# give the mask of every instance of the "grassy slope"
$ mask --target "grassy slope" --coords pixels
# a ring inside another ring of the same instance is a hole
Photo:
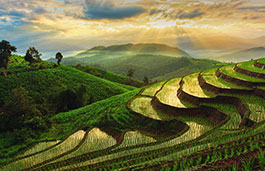
[[[261,58],[263,59],[259,59],[258,62],[265,64],[265,58]]]
[[[117,83],[129,85],[137,87],[141,87],[143,84],[143,82],[133,79],[130,78],[122,75],[110,72],[105,70],[90,66],[86,66],[76,65],[77,66],[73,66],[77,69],[93,75],[113,82],[117,82]]]
[[[111,129],[119,131],[140,129],[144,127],[151,128],[161,128],[156,121],[150,123],[147,125],[138,120],[136,123],[137,117],[130,113],[126,107],[126,103],[140,91],[137,88],[136,90],[112,97],[95,103],[82,108],[67,112],[58,114],[52,118],[53,126],[50,131],[43,135],[43,139],[48,137],[51,139],[59,139],[71,134],[80,129],[84,129],[90,127],[103,127],[107,125]],[[212,133],[205,137],[205,141],[201,146],[199,139],[193,146],[189,147],[185,144],[183,149],[188,150],[184,153],[175,148],[169,152],[174,152],[177,154],[171,155],[166,154],[166,158],[158,156],[153,158],[146,158],[146,160],[138,161],[142,165],[145,161],[152,165],[155,158],[158,161],[166,161],[171,160],[175,161],[180,158],[183,159],[183,156],[192,154],[200,149],[200,148],[209,150],[210,145],[215,150],[220,150],[215,147],[223,142],[229,142],[235,139],[253,134],[255,133],[254,128],[244,128],[245,130],[240,136],[231,134],[223,137],[221,135],[223,129],[236,129],[240,122],[240,118],[236,110],[235,106],[214,104],[207,104],[214,107],[231,115],[231,120],[225,124],[226,126],[216,130],[216,132]],[[264,100],[260,98],[258,105],[256,99],[248,99],[248,95],[243,97],[246,98],[245,102],[254,106],[249,106],[251,111],[258,110],[263,112],[264,108],[257,108],[257,106],[261,106],[264,104]],[[195,132],[191,132],[189,136],[191,139],[200,136],[204,131],[208,131],[214,127],[207,123],[205,124],[210,127],[203,131],[197,128],[202,128],[195,125],[194,128]],[[199,86],[197,83],[192,85],[192,81],[196,81],[198,74],[196,73],[186,78],[186,84],[190,84],[190,87],[185,87],[189,89],[193,86]],[[197,89],[191,89],[190,93],[193,95],[204,95],[202,91]],[[130,158],[125,158],[119,162],[127,163]],[[146,154],[136,157],[140,159],[152,154]],[[185,121],[192,127],[193,122],[188,123],[189,119]],[[180,137],[183,143],[188,139]],[[118,164],[116,168],[126,167],[122,165]],[[153,91],[159,83],[155,86],[150,86]],[[156,151],[163,156],[163,151]],[[223,159],[215,159],[213,155],[212,161]],[[237,148],[236,144],[232,144],[232,147]],[[228,71],[231,71],[231,67],[228,65]],[[258,121],[265,120],[262,118],[256,120]],[[264,126],[260,130],[264,132]],[[110,165],[116,165],[112,161]],[[210,164],[206,162],[207,166],[212,165]],[[166,165],[161,166],[166,168]],[[225,87],[229,85],[224,84]],[[235,77],[240,75],[236,74]],[[257,113],[258,116],[261,113]],[[206,142],[209,140],[210,143]],[[211,72],[207,74],[211,74]],[[101,165],[97,167],[103,166]]]
[[[90,65],[94,64],[99,65],[104,68],[108,70],[119,74],[126,75],[130,68],[135,69],[136,71],[133,77],[139,80],[143,80],[144,76],[146,76],[151,79],[162,75],[166,75],[165,77],[159,78],[159,80],[172,78],[175,76],[182,76],[194,72],[200,71],[204,69],[215,67],[215,64],[219,62],[213,60],[195,59],[191,59],[189,54],[178,50],[177,48],[170,48],[165,46],[152,44],[148,45],[127,45],[104,47],[97,47],[87,51],[81,53],[73,57],[64,58],[63,64],[70,65],[75,65],[79,64],[84,65]]]
[[[223,64],[216,61],[211,60],[207,60],[187,58],[183,57],[184,58],[177,58],[168,56],[142,55],[136,55],[138,56],[133,56],[127,59],[120,61],[115,65],[106,66],[107,69],[113,72],[118,73],[125,75],[127,74],[128,69],[132,68],[136,70],[134,76],[134,78],[140,79],[142,80],[144,76],[146,76],[155,80],[154,78],[158,77],[159,80],[168,79],[177,76],[182,76],[196,71],[200,71],[205,69],[217,67],[218,65]]]
[[[191,154],[192,154],[197,150],[202,147],[209,150],[209,146],[213,146],[214,149],[216,149],[216,144],[220,144],[222,141],[227,142],[231,141],[234,139],[239,139],[239,136],[230,134],[223,138],[221,135],[222,131],[225,131],[222,129],[232,129],[231,133],[236,129],[239,124],[241,119],[236,110],[235,106],[229,105],[209,104],[209,105],[214,107],[231,115],[231,120],[224,125],[219,129],[218,129],[213,133],[209,135],[209,141],[213,141],[210,143],[205,142],[202,146],[198,141],[198,145],[194,144],[193,146],[187,148],[186,154],[180,152],[170,156],[167,153],[166,158],[164,158],[158,155],[156,158],[143,158],[146,156],[148,157],[149,154],[145,154],[137,156],[138,162],[143,164],[154,164],[153,161],[157,160],[166,161],[171,159],[174,161],[179,158],[179,159],[186,155]],[[191,78],[185,80],[187,84],[190,84],[190,87],[185,87],[188,89],[193,86],[200,86],[196,83],[197,84],[192,84],[192,81],[197,81],[197,78],[198,74],[193,74]],[[119,161],[120,163],[117,162],[116,168],[120,168],[122,167],[127,168],[128,166],[120,164],[122,163],[126,164],[128,159],[128,162],[131,158],[125,158],[125,157]],[[251,111],[253,111],[256,109],[260,110],[257,106],[261,106],[265,103],[264,102],[261,98],[260,100],[256,107],[254,106],[253,107],[249,106]],[[205,92],[200,91],[202,90],[197,89],[193,92],[193,88],[190,93],[193,95],[204,95]],[[244,128],[247,132],[242,134],[242,137],[249,135],[256,133],[250,129],[253,129],[251,128],[247,129],[248,128]],[[114,166],[111,168],[115,168],[115,163],[113,162],[109,163],[105,162],[106,167],[107,166]],[[195,133],[197,132],[192,132],[191,137],[194,137],[192,138],[199,136]],[[252,104],[254,105],[254,101],[250,100],[247,104]],[[218,139],[214,140],[212,140],[211,135],[213,135],[215,139],[216,138],[218,137]],[[155,85],[151,86],[151,90],[156,87]],[[159,151],[158,153],[162,155],[164,154],[163,152]],[[199,129],[197,128],[193,130],[195,130],[200,132],[201,133]],[[225,84],[222,86],[228,86],[229,88],[229,86]],[[143,103],[141,101],[140,108]],[[149,115],[153,113],[149,111]],[[100,167],[104,164],[100,165],[96,167]],[[205,138],[204,140],[207,140],[207,136]],[[142,109],[144,109],[144,106],[142,106]],[[229,134],[229,131],[225,132]],[[170,150],[172,151],[176,150],[177,151],[175,148],[174,150]],[[241,76],[237,74],[236,76]],[[229,70],[230,66],[228,66]],[[115,112],[115,110],[111,112]],[[234,146],[233,143],[232,146]],[[126,120],[125,121],[127,124]],[[209,130],[211,129],[210,127]],[[237,141],[240,142],[242,141]],[[133,158],[134,156],[131,157]]]
[[[223,65],[225,65],[225,63],[223,63],[211,60],[203,59],[189,59],[191,62],[191,64],[185,64],[180,68],[173,72],[169,73],[153,78],[152,80],[160,80],[171,79],[171,78],[184,76],[192,73],[197,72],[211,68],[214,68]]]
[[[47,103],[49,106],[50,100],[57,92],[56,91],[62,88],[73,88],[77,87],[81,84],[85,85],[88,91],[86,92],[89,96],[93,94],[93,101],[99,101],[110,97],[115,95],[125,93],[136,88],[130,86],[112,82],[107,80],[96,77],[68,66],[61,66],[56,68],[44,69],[36,71],[26,72],[22,72],[26,67],[30,68],[25,60],[19,56],[13,56],[10,61],[9,67],[7,71],[11,73],[6,77],[0,76],[0,104],[3,104],[6,100],[10,98],[12,89],[22,87],[28,91],[29,96],[33,99],[34,103],[42,105]],[[27,142],[23,145],[14,143],[13,132],[0,132],[0,142],[1,155],[7,155],[11,154],[15,152],[19,149],[27,145]],[[15,74],[13,71],[18,71],[17,68],[24,68]],[[50,63],[44,62],[48,65]]]
[[[238,78],[242,80],[244,80],[254,82],[263,82],[264,80],[259,78],[253,77],[248,76],[237,72],[234,72],[233,67],[234,69],[234,65],[228,65],[230,66],[223,67],[221,68],[221,72],[222,72],[233,77]]]
[[[65,86],[69,88],[73,88],[79,84],[84,84],[89,88],[89,92],[94,95],[94,100],[97,101],[107,98],[114,95],[126,92],[126,91],[134,89],[133,87],[111,82],[91,75],[67,66],[61,66],[54,69],[48,69],[30,72],[25,72],[16,74],[12,74],[7,77],[0,77],[0,92],[1,102],[9,96],[12,89],[19,87],[23,87],[28,90],[30,95],[31,95],[35,98],[41,98],[45,94],[53,94],[57,87],[61,87]]]

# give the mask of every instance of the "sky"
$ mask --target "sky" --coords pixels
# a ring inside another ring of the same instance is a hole
[[[180,48],[194,53],[202,51],[210,52],[215,51],[225,52],[254,46],[265,46],[265,2],[264,0],[44,0],[0,0],[0,40],[7,40],[18,48],[18,53],[24,55],[28,47],[33,46],[37,48],[43,55],[43,59],[53,57],[59,51],[68,56],[95,46],[106,46],[115,44],[136,43],[161,43]]]

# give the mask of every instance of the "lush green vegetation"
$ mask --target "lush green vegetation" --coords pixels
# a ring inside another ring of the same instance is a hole
[[[106,98],[103,94],[96,94],[107,89],[102,89],[96,93],[96,85],[107,85],[108,81],[103,83],[89,84],[91,90],[98,98],[95,103],[73,110],[59,113],[47,118],[48,127],[33,140],[23,143],[18,147],[11,143],[17,135],[13,132],[1,132],[0,137],[3,140],[1,144],[2,153],[9,152],[4,156],[8,157],[20,148],[27,146],[29,142],[51,140],[51,144],[37,145],[16,157],[34,153],[36,154],[13,162],[0,168],[6,170],[30,169],[45,170],[67,169],[78,170],[91,170],[96,169],[109,170],[132,169],[155,170],[218,170],[222,167],[226,170],[240,168],[247,170],[264,170],[265,117],[264,119],[265,105],[264,97],[261,90],[254,93],[255,88],[243,88],[232,81],[228,82],[225,78],[215,76],[216,69],[212,69],[201,72],[203,77],[207,83],[216,87],[227,89],[225,94],[219,93],[213,94],[209,93],[210,89],[201,85],[198,79],[200,73],[196,73],[147,86],[142,90],[114,83],[111,84],[111,91],[117,87],[125,93]],[[51,76],[43,76],[45,71],[59,77],[47,81],[61,82],[69,87],[75,83],[79,86],[88,77],[81,77],[82,74],[87,75],[87,73],[65,66],[29,72],[31,78],[35,73],[47,79]],[[37,115],[30,113],[28,108],[38,110],[42,116],[39,106],[35,102],[33,98],[39,94],[31,93],[32,88],[25,85],[18,89],[11,88],[11,95],[4,96],[14,98],[5,105],[12,105],[11,101],[21,101],[18,106],[20,110],[27,111],[26,119]],[[265,82],[264,80],[238,73],[233,69],[233,65],[221,67],[221,72],[238,79],[250,81]],[[259,71],[253,64],[253,60],[239,65],[250,71]],[[16,73],[2,79],[15,78],[24,73]],[[71,80],[72,84],[60,80],[61,76]],[[185,111],[185,114],[174,115],[174,110]],[[198,102],[196,106],[189,104],[195,97]],[[71,73],[78,73],[79,79],[70,77]],[[70,138],[78,133],[82,133],[77,140]],[[212,100],[218,95],[222,95],[221,100]],[[238,103],[226,104],[233,98]],[[159,101],[153,104],[152,99],[156,96]],[[206,115],[207,110],[213,110],[213,112]],[[90,76],[93,80],[102,79]],[[57,140],[61,140],[59,144],[55,145]],[[181,122],[185,125],[180,129]],[[13,85],[5,83],[6,87]],[[46,83],[39,84],[40,90],[41,86]],[[19,100],[21,96],[26,98]],[[32,122],[26,121],[26,125]],[[65,77],[62,73],[67,73]],[[65,97],[70,97],[67,93]]]
[[[160,81],[162,82],[155,83],[150,86],[144,88],[143,93],[142,91],[141,95],[154,96],[155,94],[161,87],[165,82],[166,81]]]
[[[177,91],[175,90],[178,90],[180,86],[179,83],[180,85],[181,78],[175,78],[170,80],[164,84],[162,89],[161,90],[157,92],[156,96],[162,103],[179,108],[195,107],[194,105],[181,101],[177,96]]]
[[[207,82],[208,83],[215,86],[220,88],[233,89],[250,89],[245,87],[235,85],[225,81],[222,79],[218,78],[215,74],[215,73],[217,69],[209,69],[211,70],[206,70],[202,72],[203,77]]]
[[[194,95],[198,97],[206,98],[215,97],[215,95],[208,92],[202,89],[199,84],[198,79],[199,73],[195,73],[184,77],[183,79],[184,83],[183,85],[183,89],[185,92],[191,94],[189,95]]]
[[[36,141],[36,139],[41,139],[42,132],[47,130],[51,125],[49,118],[57,113],[74,109],[105,99],[109,97],[135,89],[134,87],[105,80],[67,66],[60,66],[44,61],[35,62],[31,66],[22,56],[14,55],[10,57],[8,68],[6,69],[7,75],[6,77],[0,75],[0,109],[1,135],[2,147],[0,151],[1,155],[0,156],[8,156],[16,152],[20,149]],[[10,132],[2,133],[2,131],[12,131]]]
[[[223,67],[221,68],[221,72],[222,72],[233,77],[242,79],[243,80],[254,82],[264,82],[264,79],[262,79],[254,77],[249,76],[236,72],[234,72],[233,67],[234,69],[234,65],[228,65],[230,66]]]
[[[125,75],[127,74],[128,68],[131,68],[135,70],[134,78],[140,79],[141,80],[146,76],[150,79],[155,80],[154,78],[159,76],[160,77],[169,73],[176,72],[174,73],[179,72],[179,75],[173,75],[173,77],[186,75],[187,74],[193,72],[200,71],[205,69],[217,67],[220,63],[216,61],[205,60],[199,59],[187,58],[185,57],[177,58],[169,56],[147,55],[135,55],[137,56],[132,56],[125,60],[123,60],[112,65],[104,67],[107,69],[113,72],[118,73]],[[169,79],[166,75],[163,79]],[[161,77],[160,80],[162,80],[162,79]]]
[[[77,66],[73,66],[77,69],[85,72],[95,76],[101,78],[114,82],[116,82],[121,84],[132,85],[130,86],[140,87],[144,85],[145,84],[141,81],[136,80],[122,75],[113,73],[102,69],[90,66],[75,65]]]
[[[261,58],[263,59],[258,59],[258,63],[259,62],[263,64],[265,64],[265,58]]]
[[[247,62],[243,62],[239,64],[238,63],[238,67],[245,69],[249,71],[260,73],[265,74],[265,70],[261,68],[255,67],[253,67],[253,64],[256,62],[254,61],[251,61]]]
[[[73,57],[64,58],[62,63],[68,65],[75,65],[79,64],[84,65],[95,65],[115,73],[121,74],[125,76],[127,75],[129,69],[134,69],[135,71],[133,77],[139,80],[143,80],[145,76],[146,77],[154,81],[158,80],[159,81],[189,74],[195,72],[201,71],[205,69],[214,68],[226,64],[217,61],[204,59],[196,59],[190,58],[190,55],[183,51],[177,48],[169,47],[165,45],[155,44],[128,44],[124,45],[116,45],[108,47],[96,47],[86,51],[80,53]]]

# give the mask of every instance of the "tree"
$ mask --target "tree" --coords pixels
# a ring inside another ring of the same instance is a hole
[[[134,74],[135,70],[133,69],[129,69],[127,75],[128,77],[132,77]]]
[[[11,46],[9,42],[5,40],[2,40],[0,43],[0,68],[4,68],[4,76],[6,76],[7,75],[5,70],[7,69],[9,59],[12,54],[12,52],[16,52],[16,48],[17,49],[15,46]]]
[[[57,61],[58,59],[57,64],[60,65],[61,59],[62,61],[63,55],[59,52],[57,52],[56,57]]]
[[[149,80],[147,76],[144,76],[144,83],[146,86],[149,82]]]
[[[39,53],[39,51],[34,47],[29,47],[29,48],[26,53],[25,58],[25,60],[29,62],[31,66],[32,64],[32,63],[38,60],[40,61],[41,60],[40,56],[43,54]]]
[[[73,88],[68,88],[66,87],[59,90],[58,94],[54,96],[53,100],[56,107],[57,107],[57,111],[55,112],[64,112],[85,106],[85,105],[93,103],[94,99],[93,100],[93,95],[90,95],[89,90],[89,89],[86,85],[82,84],[77,86]]]
[[[0,130],[11,130],[25,128],[29,128],[33,130],[41,130],[45,128],[46,124],[42,117],[42,113],[39,110],[36,105],[28,94],[28,93],[24,88],[20,87],[12,90],[10,99],[8,99],[5,103],[3,107],[3,111],[4,113],[1,119],[1,125]]]

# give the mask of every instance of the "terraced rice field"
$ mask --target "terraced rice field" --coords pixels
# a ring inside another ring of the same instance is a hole
[[[243,87],[235,85],[225,81],[222,79],[218,78],[215,74],[215,71],[216,73],[217,69],[210,69],[212,70],[207,70],[202,72],[202,75],[203,77],[207,82],[208,83],[215,86],[220,88],[233,89],[251,89],[249,88]]]
[[[126,123],[129,125],[131,121],[135,127],[130,126],[126,127],[120,137],[116,138],[108,133],[103,131],[99,128],[93,128],[87,133],[83,142],[76,150],[70,151],[80,143],[85,134],[84,130],[74,134],[55,147],[44,152],[13,162],[1,168],[3,170],[19,170],[23,169],[36,170],[130,170],[218,170],[222,169],[229,170],[237,168],[245,168],[248,162],[252,162],[251,166],[253,170],[264,170],[265,126],[265,90],[264,86],[249,88],[241,86],[236,83],[237,79],[248,82],[256,82],[265,83],[264,79],[257,78],[246,73],[239,73],[234,70],[234,65],[220,67],[220,72],[236,79],[231,81],[224,77],[216,77],[217,68],[201,72],[202,79],[199,83],[199,73],[195,73],[181,78],[176,78],[155,84],[145,88],[141,93],[131,99],[126,105],[131,114],[124,112],[123,115],[128,115],[127,118],[137,118]],[[157,130],[163,130],[166,135],[171,133],[167,128],[172,128],[175,126],[180,130],[168,138],[155,139],[147,133],[155,134]],[[265,69],[254,67],[254,61],[239,64],[237,65],[251,72],[257,72],[264,73]],[[120,126],[108,117],[104,119],[105,123],[99,126],[106,129],[108,121],[112,123],[110,128],[118,132],[124,125],[119,121]],[[57,142],[53,142],[50,144],[40,144],[34,148],[27,151],[22,155],[31,154],[49,147]],[[72,152],[59,158],[53,158],[68,151]],[[214,86],[216,90],[221,90],[213,94],[210,86]],[[178,121],[184,125],[171,125],[175,123],[170,121]],[[48,162],[37,165],[35,164],[51,159]],[[265,64],[265,59],[260,59],[259,62]],[[222,89],[226,89],[226,93],[220,93]],[[197,105],[192,105],[195,98]],[[177,111],[184,113],[173,114]],[[105,111],[115,111],[109,109]],[[144,123],[140,128],[140,123]],[[35,166],[34,169],[28,167]],[[116,113],[113,116],[118,117]],[[228,103],[235,100],[236,102]],[[117,140],[121,140],[118,144]]]
[[[51,159],[68,151],[72,149],[79,144],[83,137],[84,137],[85,133],[84,131],[78,131],[69,137],[60,144],[57,146],[49,150],[39,154],[14,162],[4,167],[3,170],[18,170],[33,166],[34,165],[45,161]]]
[[[162,81],[157,83],[156,83],[144,89],[144,90],[141,94],[143,95],[154,96],[155,94],[161,87],[164,83],[166,81]]]
[[[179,83],[180,85],[181,78],[174,78],[176,79],[172,79],[167,82],[160,91],[157,92],[156,96],[162,103],[179,108],[194,107],[192,104],[189,104],[181,101],[177,96],[177,91],[175,90],[178,90],[180,86]]]
[[[250,61],[248,62],[243,62],[239,64],[238,65],[239,68],[245,69],[249,71],[255,72],[263,74],[265,74],[265,70],[261,68],[255,67],[254,66],[255,61]]]
[[[143,134],[144,133],[142,133],[138,131],[130,131],[126,132],[126,133],[124,137],[124,140],[122,142],[118,147],[119,148],[126,147],[134,145],[142,144],[146,144],[155,142],[157,141],[153,138]]]
[[[58,141],[42,142],[39,143],[35,145],[31,148],[23,153],[24,154],[19,155],[19,157],[27,156],[33,154],[37,153],[44,150],[57,144],[61,141],[59,139]]]
[[[151,102],[152,98],[146,97],[137,97],[131,104],[131,108],[135,111],[147,117],[158,120],[170,120],[174,119],[174,117],[169,115],[164,114],[155,110],[151,104]]]
[[[81,155],[87,153],[99,150],[107,149],[108,148],[115,145],[116,144],[116,140],[112,137],[106,133],[102,131],[98,128],[92,128],[94,129],[90,130],[84,142],[76,151],[69,154],[60,159],[54,161],[59,161],[67,159],[72,157]]]
[[[235,78],[237,78],[241,80],[249,81],[254,82],[264,82],[264,80],[259,78],[249,76],[236,72],[234,72],[234,66],[236,65],[228,65],[230,66],[226,66],[221,68],[221,72],[225,73],[226,74]]]
[[[214,97],[216,96],[202,89],[199,84],[198,79],[199,73],[194,73],[196,74],[192,74],[184,77],[183,80],[184,81],[183,90],[184,91],[189,94],[194,96],[204,98],[209,98]]]
[[[265,64],[265,58],[260,58],[262,59],[255,60],[262,64]]]

